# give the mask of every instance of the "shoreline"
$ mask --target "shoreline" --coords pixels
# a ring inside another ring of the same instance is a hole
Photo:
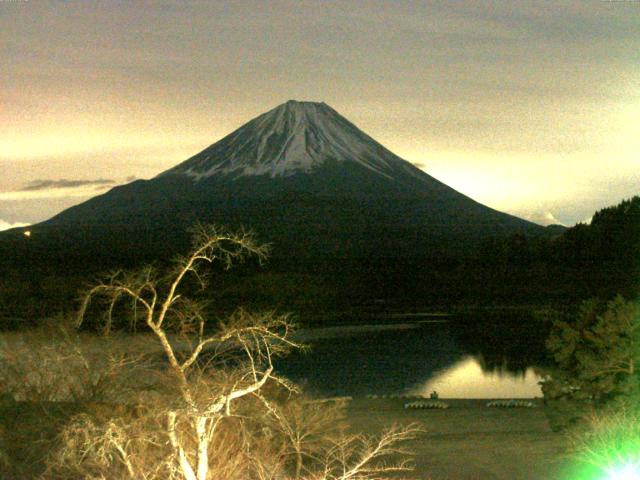
[[[414,453],[415,477],[436,480],[533,480],[574,478],[569,473],[572,469],[571,461],[566,457],[567,447],[564,435],[552,431],[548,424],[541,399],[530,399],[540,404],[535,408],[496,408],[486,407],[487,399],[447,399],[442,401],[449,404],[448,409],[404,409],[404,399],[366,399],[356,398],[346,404],[347,416],[346,420],[352,432],[374,435],[394,424],[404,425],[415,423],[424,431],[417,439],[407,443],[406,447]]]

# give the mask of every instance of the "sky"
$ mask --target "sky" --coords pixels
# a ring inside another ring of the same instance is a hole
[[[0,0],[0,229],[42,221],[68,207],[134,179],[150,178],[190,157],[258,115],[290,99],[325,102],[392,151],[452,187],[486,205],[544,224],[586,222],[595,211],[640,193],[640,0],[348,1],[182,1]]]

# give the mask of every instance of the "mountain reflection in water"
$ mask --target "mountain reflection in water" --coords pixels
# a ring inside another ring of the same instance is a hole
[[[409,395],[428,396],[434,391],[438,392],[440,398],[474,398],[478,399],[491,398],[495,399],[506,398],[529,398],[538,397],[542,395],[538,382],[541,378],[535,373],[533,368],[529,368],[522,374],[517,374],[504,370],[484,371],[479,361],[471,355],[462,359],[450,367],[436,374],[428,380],[407,391]]]
[[[306,330],[300,339],[309,343],[310,351],[303,353],[297,352],[277,362],[276,370],[303,386],[310,393],[322,396],[342,395],[359,396],[370,394],[396,394],[417,393],[428,395],[435,389],[442,398],[529,398],[541,395],[533,367],[544,363],[544,340],[546,336],[544,324],[527,317],[515,317],[509,314],[509,318],[492,319],[485,315],[481,318],[463,318],[435,324],[423,323],[404,323],[393,325],[355,325]]]

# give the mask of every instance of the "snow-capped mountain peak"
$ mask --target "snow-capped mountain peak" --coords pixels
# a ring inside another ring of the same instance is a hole
[[[92,247],[110,256],[142,251],[166,252],[186,246],[186,227],[197,221],[222,225],[232,229],[249,226],[265,241],[276,245],[277,255],[286,260],[324,258],[389,260],[400,258],[423,258],[427,255],[450,255],[451,251],[463,251],[471,242],[483,237],[520,232],[539,232],[541,227],[483,206],[451,188],[389,151],[324,103],[290,101],[254,119],[198,154],[153,179],[136,181],[119,187],[66,210],[46,222],[47,227],[63,232],[60,242],[74,246],[91,238]],[[68,240],[78,231],[78,242]]]
[[[161,175],[174,174],[183,174],[198,180],[216,175],[223,175],[231,177],[267,175],[271,177],[284,177],[300,173],[309,173],[326,162],[355,162],[381,175],[392,178],[399,167],[405,173],[414,173],[415,168],[391,152],[367,135],[325,103],[290,100],[254,119],[211,146]]]

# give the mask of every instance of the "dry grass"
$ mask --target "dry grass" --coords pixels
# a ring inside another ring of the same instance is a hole
[[[0,333],[0,393],[19,401],[46,402],[127,402],[126,396],[137,390],[152,387],[155,354],[149,346],[148,338],[127,336],[103,337],[87,333],[78,333],[68,319],[60,317],[44,321],[39,327],[21,331]]]
[[[425,433],[406,445],[414,452],[416,472],[419,477],[438,480],[557,480],[575,478],[568,474],[572,462],[567,458],[567,443],[564,435],[552,432],[548,425],[543,406],[526,409],[498,409],[486,407],[486,400],[446,400],[450,407],[445,410],[411,410],[403,408],[404,399],[355,399],[348,405],[347,418],[352,431],[367,435],[378,432],[391,424],[404,424],[417,423]]]

